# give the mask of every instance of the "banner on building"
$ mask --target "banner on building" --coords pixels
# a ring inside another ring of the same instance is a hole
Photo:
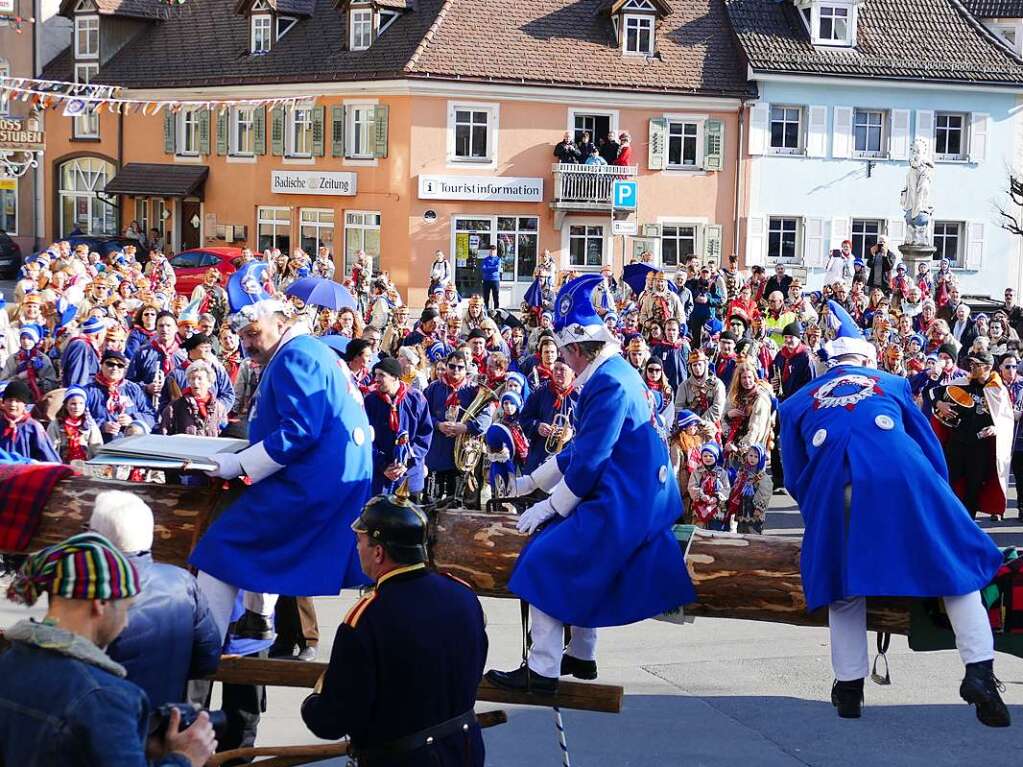
[[[357,174],[348,172],[288,171],[277,170],[272,171],[271,192],[278,194],[320,195],[341,196],[355,196],[357,192]]]

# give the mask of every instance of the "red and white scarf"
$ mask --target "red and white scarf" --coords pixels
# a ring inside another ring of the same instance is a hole
[[[389,417],[389,426],[392,432],[396,434],[400,426],[400,416],[398,408],[408,393],[409,389],[408,385],[403,382],[399,384],[398,391],[392,396],[385,393],[379,389],[375,390],[376,395],[390,408]]]
[[[179,344],[176,337],[171,343],[165,346],[157,339],[153,338],[150,345],[164,356],[161,361],[161,368],[165,376],[168,375],[174,367],[175,362],[174,358],[179,348]]]
[[[122,402],[120,389],[123,382],[115,382],[105,376],[101,369],[96,375],[94,381],[107,390],[107,395],[106,408],[108,413],[115,418],[125,412],[126,408],[125,404]]]

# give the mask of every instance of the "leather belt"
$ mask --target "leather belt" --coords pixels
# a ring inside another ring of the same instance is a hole
[[[360,767],[369,767],[375,760],[399,756],[436,743],[440,739],[459,732],[468,733],[477,720],[474,710],[469,710],[461,715],[382,745],[368,748],[351,749],[350,755]]]

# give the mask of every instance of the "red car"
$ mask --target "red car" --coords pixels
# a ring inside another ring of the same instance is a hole
[[[176,274],[176,293],[190,296],[195,287],[204,282],[206,273],[210,267],[215,267],[222,275],[220,285],[225,288],[228,278],[237,270],[232,261],[241,256],[241,249],[228,247],[213,247],[209,248],[199,248],[182,251],[169,260]]]

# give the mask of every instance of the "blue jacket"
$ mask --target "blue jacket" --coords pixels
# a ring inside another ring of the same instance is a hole
[[[934,431],[912,398],[907,379],[866,367],[839,365],[794,393],[780,405],[781,449],[786,489],[798,504],[806,526],[801,555],[802,582],[809,610],[852,596],[937,597],[962,595],[985,587],[1001,564],[1001,554],[990,538],[972,519],[949,485],[946,461]],[[844,490],[851,488],[851,505],[847,510]]]
[[[141,385],[153,383],[157,370],[161,368],[165,355],[150,344],[142,345],[132,358],[127,370],[126,377],[129,380]],[[180,349],[173,354],[175,362],[171,366],[172,370],[187,358],[187,353]]]
[[[74,385],[85,386],[93,380],[100,367],[100,357],[94,348],[83,338],[75,338],[68,342],[61,358],[62,383],[65,388]]]
[[[134,422],[145,427],[147,432],[152,430],[156,418],[151,399],[139,385],[125,378],[120,385],[120,403],[124,413],[132,417]],[[117,413],[111,412],[108,406],[109,400],[109,392],[105,387],[93,381],[85,387],[86,397],[86,407],[100,428],[107,422],[117,418]],[[105,443],[122,436],[122,434],[112,436],[103,431],[102,435]]]
[[[499,282],[501,273],[501,258],[496,255],[491,255],[483,258],[480,262],[480,266],[483,282]]]
[[[0,434],[0,449],[37,461],[53,463],[61,463],[61,459],[49,439],[45,430],[39,422],[30,417],[15,427],[13,436],[9,437]]]
[[[407,432],[409,440],[405,456],[410,492],[422,492],[425,483],[424,468],[425,458],[433,438],[433,424],[425,397],[421,391],[409,387],[406,394],[397,408],[399,419],[398,433]],[[373,494],[393,493],[405,478],[393,482],[384,477],[384,470],[397,459],[395,442],[397,435],[390,427],[390,406],[374,391],[368,394],[365,401],[367,416],[374,435],[373,444]]]
[[[478,387],[468,385],[459,390],[458,395],[459,406],[458,417],[448,419],[446,401],[452,390],[444,380],[437,380],[428,385],[424,392],[428,405],[431,418],[435,428],[433,438],[426,456],[426,465],[432,471],[441,471],[454,469],[454,450],[455,438],[446,436],[435,427],[440,423],[449,420],[459,420],[478,392]],[[493,405],[483,409],[481,414],[468,422],[468,433],[475,436],[485,433],[491,424],[493,415]]]
[[[519,418],[520,424],[529,443],[529,449],[523,471],[528,474],[542,464],[550,455],[546,449],[546,438],[540,435],[538,429],[540,423],[553,424],[555,412],[554,406],[555,396],[548,382],[544,382],[539,388],[531,392],[526,400]],[[574,411],[580,394],[574,390],[564,400],[559,410],[561,414],[569,415],[573,428],[575,424]]]
[[[534,536],[520,554],[508,586],[511,591],[547,614],[567,624],[590,628],[629,624],[695,601],[696,596],[671,526],[680,514],[681,500],[665,444],[652,424],[652,413],[643,382],[625,359],[616,354],[601,361],[583,385],[576,409],[577,435],[556,458],[567,489],[581,501],[567,517],[555,516],[554,521]]]
[[[688,378],[688,357],[691,350],[687,341],[676,348],[666,343],[654,343],[651,347],[650,353],[661,360],[663,368],[663,373],[673,391],[677,392],[680,384]]]
[[[0,687],[0,764],[16,767],[146,767],[145,749],[150,707],[142,689],[124,678],[124,670],[88,640],[54,626],[23,620],[6,632],[12,648],[0,656],[0,677],[5,681]],[[184,755],[173,754],[156,762],[157,767],[191,767]]]
[[[130,608],[128,625],[118,638],[107,648],[108,655],[127,669],[127,678],[144,689],[152,707],[185,701],[187,680],[201,678],[214,672],[218,666],[221,650],[220,636],[206,601],[193,576],[185,569],[162,563],[154,563],[150,553],[129,556],[138,573],[142,590]]]

